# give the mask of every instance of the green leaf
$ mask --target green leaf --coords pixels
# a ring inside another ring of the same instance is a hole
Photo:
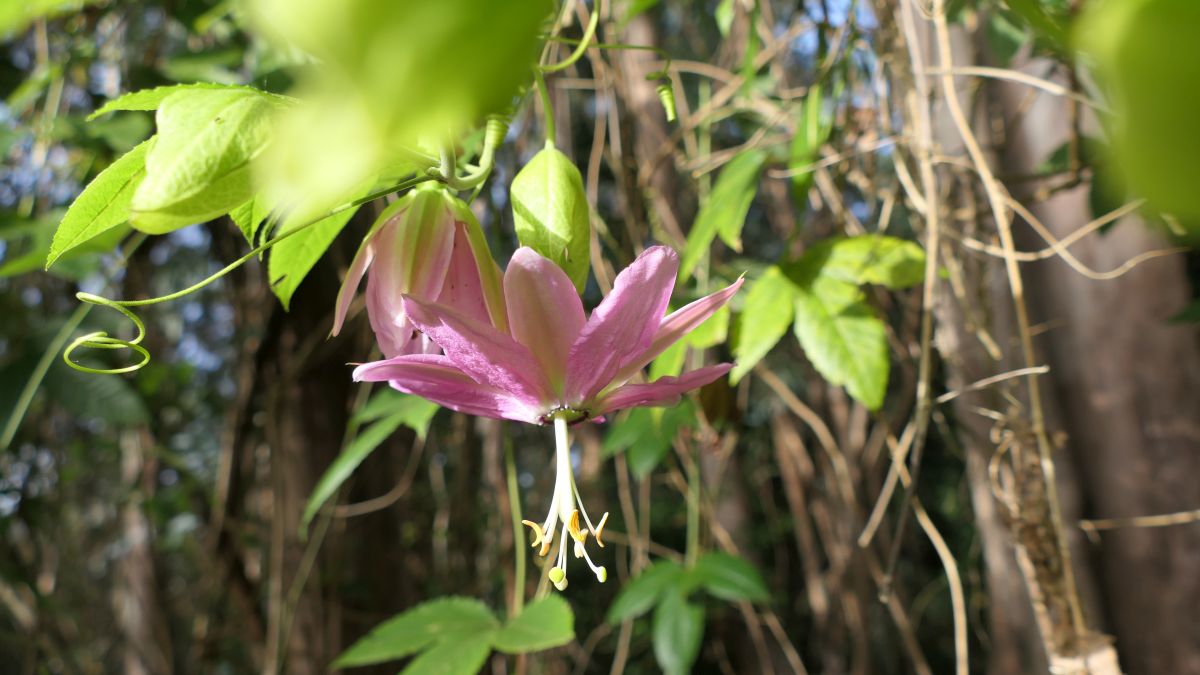
[[[1063,52],[1068,48],[1067,22],[1070,16],[1057,12],[1051,11],[1050,3],[1040,0],[1005,0],[1008,7],[1025,21],[1040,35],[1048,40],[1050,44],[1056,51]]]
[[[714,596],[728,601],[742,601],[767,602],[770,598],[770,593],[759,572],[748,562],[738,557],[720,552],[710,552],[699,557],[689,573],[693,580]]]
[[[655,468],[668,453],[679,427],[695,423],[695,411],[693,405],[686,399],[675,406],[668,408],[635,408],[614,424],[605,439],[604,446],[605,456],[625,452],[629,467],[636,477],[642,478]]]
[[[849,394],[873,411],[881,406],[886,392],[889,369],[888,349],[884,324],[864,301],[858,287],[840,280],[827,277],[819,277],[810,284],[798,288],[796,301],[794,330],[801,346],[818,372],[832,384],[846,387]]]
[[[114,111],[156,111],[167,97],[179,92],[195,91],[230,90],[256,94],[273,98],[283,104],[294,100],[246,86],[201,82],[195,83],[164,86],[127,93],[107,102],[88,116],[89,121]]]
[[[734,347],[735,364],[730,376],[732,382],[736,383],[756,365],[778,342],[786,333],[793,320],[796,297],[796,286],[782,271],[778,266],[772,266],[750,286],[739,321],[738,340]]]
[[[491,652],[490,631],[478,634],[465,636],[461,639],[441,641],[419,655],[401,671],[402,675],[478,675]]]
[[[156,115],[158,129],[157,140],[146,156],[146,176],[134,193],[132,204],[134,227],[152,234],[162,234],[186,225],[205,221],[235,209],[254,195],[250,164],[267,146],[278,105],[274,98],[251,89],[219,89],[204,88],[174,92],[163,99]]]
[[[331,666],[335,668],[373,664],[394,660],[416,653],[435,641],[459,645],[484,643],[490,649],[490,636],[492,631],[499,627],[499,623],[486,606],[477,599],[460,597],[445,597],[424,603],[406,611],[379,625],[338,657]],[[489,636],[483,640],[475,640],[482,635]]]
[[[828,140],[832,127],[831,120],[824,115],[822,90],[815,86],[806,96],[800,108],[800,115],[790,150],[788,168],[791,173],[791,188],[794,202],[801,213],[807,208],[808,194],[814,178],[814,171],[809,168],[818,159],[820,147]]]
[[[1015,55],[1024,44],[1028,43],[1029,39],[1028,32],[1022,27],[1014,23],[1002,12],[996,11],[990,13],[985,28],[985,36],[992,55],[1000,67],[1008,67]]]
[[[44,17],[50,17],[72,11],[76,11],[89,4],[96,2],[96,0],[8,0],[0,3],[0,38],[8,38],[23,30],[36,19]]]
[[[128,220],[130,203],[134,192],[145,175],[145,156],[148,149],[153,143],[153,138],[140,144],[115,161],[96,176],[72,203],[55,232],[45,263],[47,269],[65,253],[85,243]]]
[[[652,362],[649,372],[649,381],[653,381],[665,376],[679,376],[682,371],[689,348],[700,350],[722,344],[727,340],[731,313],[727,305],[721,308],[680,340],[669,347]]]
[[[564,645],[574,639],[574,615],[566,601],[560,595],[549,595],[544,598],[527,605],[520,615],[508,621],[504,627],[495,635],[493,643],[497,650],[510,654],[530,653]]]
[[[833,238],[824,240],[810,249],[805,256],[820,260],[820,274],[856,285],[867,284],[881,285],[891,289],[904,289],[923,282],[925,270],[925,257],[923,249],[915,243],[884,235],[862,235],[850,238]]]
[[[639,575],[624,585],[609,609],[605,619],[611,624],[617,624],[627,619],[635,618],[650,610],[657,603],[665,591],[683,577],[683,568],[677,563],[667,560],[660,560],[642,571]]]
[[[563,153],[552,147],[547,147],[536,154],[514,178],[510,190],[516,232],[521,245],[530,247],[562,268],[581,293],[586,284],[590,263],[590,214],[580,171]]]
[[[714,12],[714,19],[717,25],[719,31],[723,37],[728,37],[734,16],[734,0],[721,0],[718,4]]]
[[[272,280],[272,288],[286,310],[290,307],[291,298],[311,269],[325,252],[358,209],[354,207],[346,209],[325,218],[301,232],[281,241],[272,248],[268,262],[268,278]],[[286,223],[279,229],[279,235],[295,228]]]
[[[765,151],[751,150],[739,154],[722,169],[710,194],[702,206],[688,235],[682,258],[679,277],[681,282],[690,277],[695,268],[708,252],[714,238],[719,235],[726,244],[737,251],[741,250],[740,233],[745,223],[746,216],[757,190],[760,174],[767,157]]]
[[[669,675],[683,675],[690,672],[699,651],[704,628],[704,611],[702,607],[687,602],[683,593],[678,589],[670,589],[655,610],[652,628],[652,640],[655,657],[663,671]]]
[[[260,197],[254,197],[228,213],[230,218],[242,233],[251,248],[257,248],[257,239],[262,223],[269,215],[271,211],[263,206],[264,200]]]
[[[324,472],[311,493],[302,517],[301,528],[306,528],[321,506],[330,498],[352,473],[376,448],[402,425],[413,426],[423,436],[428,427],[428,416],[424,419],[422,424],[420,418],[426,415],[421,405],[434,406],[416,397],[408,397],[414,402],[390,414],[364,429],[345,448]]]

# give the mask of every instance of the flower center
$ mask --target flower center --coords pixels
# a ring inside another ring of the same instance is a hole
[[[558,538],[558,552],[556,561],[549,573],[549,577],[559,591],[565,590],[567,586],[566,571],[568,538],[574,540],[573,549],[574,557],[583,559],[602,584],[607,578],[606,567],[593,563],[585,547],[589,534],[593,537],[600,548],[604,547],[601,537],[608,516],[607,512],[602,515],[598,526],[593,525],[584,507],[575,482],[571,466],[568,427],[570,423],[586,418],[586,411],[559,409],[547,415],[553,418],[556,441],[556,481],[549,512],[541,524],[526,520],[521,522],[533,530],[535,536],[531,546],[539,548],[539,555],[546,556],[552,549],[559,521],[562,521],[561,534]]]

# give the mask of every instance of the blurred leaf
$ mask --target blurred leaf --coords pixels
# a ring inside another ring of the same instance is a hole
[[[416,653],[436,641],[461,647],[466,644],[484,644],[490,652],[490,636],[492,631],[499,627],[499,623],[486,606],[477,599],[458,597],[444,597],[421,604],[398,615],[379,625],[339,656],[331,665],[335,668],[374,664],[398,659]]]
[[[205,221],[233,210],[253,196],[250,162],[265,149],[270,139],[273,120],[279,104],[274,98],[252,89],[201,89],[174,92],[161,101],[156,118],[158,129],[157,139],[146,155],[146,176],[134,193],[132,204],[134,227],[152,234],[162,234],[186,225]]]
[[[652,628],[652,637],[654,654],[660,666],[667,675],[683,675],[690,672],[699,651],[704,628],[704,611],[702,607],[687,602],[683,593],[678,589],[672,589],[667,591],[662,601],[655,609]]]
[[[815,173],[810,167],[816,162],[819,156],[820,147],[827,141],[832,129],[832,121],[824,116],[822,91],[820,87],[813,87],[804,100],[790,150],[788,169],[792,172],[791,181],[793,199],[798,209],[802,214],[807,207],[808,195]]]
[[[225,48],[221,49],[175,55],[165,60],[160,70],[167,78],[179,82],[199,82],[235,85],[241,80],[241,75],[236,71],[241,67],[243,60],[243,51],[239,48]]]
[[[1200,323],[1200,300],[1194,300],[1179,312],[1172,316],[1168,321],[1172,323]]]
[[[731,313],[726,305],[720,309],[689,333],[658,356],[651,365],[649,372],[649,381],[653,381],[661,377],[680,375],[689,348],[700,350],[722,344],[727,340]]]
[[[1194,42],[1200,19],[1200,3],[1189,0],[1130,0],[1088,3],[1074,33],[1080,48],[1095,58],[1097,79],[1109,90],[1114,114],[1107,118],[1115,156],[1114,166],[1119,167],[1130,190],[1146,198],[1154,208],[1188,219],[1200,219],[1200,135],[1195,133],[1196,110],[1200,108],[1200,50],[1188,47]]]
[[[291,298],[311,269],[325,252],[359,208],[358,207],[345,209],[325,218],[305,230],[282,241],[272,247],[268,262],[268,277],[271,281],[272,289],[286,310],[290,307]],[[276,234],[282,234],[295,227],[285,223]]]
[[[536,154],[518,173],[511,183],[510,194],[516,232],[521,245],[530,247],[562,268],[580,292],[585,287],[590,266],[590,214],[580,171],[563,153],[552,147],[547,147]]]
[[[685,399],[677,405],[669,408],[635,408],[614,424],[604,441],[604,452],[607,457],[625,451],[629,467],[636,477],[643,477],[653,470],[667,454],[680,427],[694,423],[696,413],[690,401]]]
[[[988,16],[985,28],[985,36],[992,55],[999,67],[1006,68],[1023,45],[1029,41],[1029,36],[1024,28],[1012,22],[1004,12],[998,11],[992,11]]]
[[[616,624],[628,619],[635,618],[647,612],[655,605],[666,590],[683,577],[683,569],[679,564],[669,560],[660,560],[646,568],[638,575],[623,586],[607,612],[606,619],[610,624]]]
[[[519,654],[539,651],[567,644],[574,639],[574,615],[569,605],[561,596],[552,594],[533,602],[525,607],[521,614],[511,619],[496,633],[493,642],[497,650],[510,654]]]
[[[1070,15],[1065,12],[1055,11],[1054,3],[1043,0],[1005,0],[1006,5],[1026,22],[1041,36],[1046,39],[1051,47],[1059,53],[1065,53],[1068,47],[1067,23]]]
[[[324,472],[311,493],[302,516],[301,529],[305,529],[320,508],[338,489],[358,466],[384,441],[402,425],[412,428],[422,439],[427,432],[430,421],[439,407],[415,396],[405,396],[399,400],[387,398],[391,411],[370,426],[362,430],[345,448]],[[377,394],[371,402],[380,398]]]
[[[36,19],[53,16],[77,10],[97,0],[7,0],[0,3],[0,39],[6,39],[23,30]]]
[[[659,5],[661,0],[632,0],[628,3],[626,11],[622,20],[622,24],[627,23],[641,14]]]
[[[144,402],[127,380],[119,376],[95,375],[74,370],[57,361],[47,373],[44,385],[47,395],[81,420],[100,419],[114,425],[130,426],[144,423],[150,418]]]
[[[440,406],[417,396],[402,393],[389,387],[384,387],[379,389],[361,409],[353,417],[354,422],[363,423],[377,420],[386,417],[399,417],[403,425],[413,430],[420,438],[424,439],[434,415],[440,410]]]
[[[794,331],[801,346],[817,371],[831,384],[845,386],[851,396],[874,411],[881,407],[886,391],[889,372],[888,350],[884,323],[877,317],[863,299],[860,290],[853,285],[840,280],[827,277],[818,277],[811,283],[800,287],[797,292]]]
[[[862,235],[848,238],[832,238],[821,241],[806,252],[805,258],[820,258],[820,274],[856,285],[867,284],[881,285],[891,289],[901,289],[920,284],[924,278],[925,257],[923,249],[916,243],[883,235]]]
[[[401,675],[478,675],[491,652],[490,633],[485,632],[463,636],[459,639],[441,641],[419,655],[401,671]]]
[[[130,205],[134,192],[145,175],[145,154],[154,141],[150,139],[140,144],[114,162],[96,176],[72,203],[54,234],[45,263],[47,269],[65,253],[91,240],[98,235],[126,222],[129,217]]]
[[[729,601],[742,601],[767,602],[770,598],[770,593],[759,572],[746,560],[726,553],[718,552],[710,552],[699,557],[688,573],[692,580],[714,596]]]
[[[724,166],[711,192],[702,206],[688,235],[682,259],[679,277],[680,281],[686,280],[708,252],[714,238],[719,235],[726,244],[737,251],[741,250],[740,234],[745,222],[746,216],[757,191],[760,173],[766,161],[766,153],[758,150],[748,150],[738,155]]]
[[[62,77],[62,68],[59,64],[38,65],[27,77],[6,96],[5,102],[14,118],[19,117],[28,111],[40,98],[51,83]],[[4,21],[0,15],[0,22]],[[0,36],[4,32],[0,30]]]
[[[714,12],[713,16],[719,31],[723,38],[728,36],[734,16],[734,0],[720,0]]]
[[[797,289],[794,283],[786,277],[778,266],[772,266],[757,280],[748,289],[743,309],[739,317],[738,339],[734,347],[735,365],[730,375],[731,381],[736,383],[770,352],[787,331],[793,320]]]

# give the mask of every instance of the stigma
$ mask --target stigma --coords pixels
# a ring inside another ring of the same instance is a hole
[[[574,557],[583,559],[599,581],[603,584],[607,578],[606,568],[593,562],[587,550],[589,535],[600,548],[604,548],[602,536],[608,513],[603,513],[598,525],[593,524],[584,507],[575,482],[570,460],[570,453],[567,426],[572,421],[570,415],[559,414],[553,417],[556,440],[556,481],[549,512],[541,524],[527,520],[521,521],[534,532],[532,547],[539,549],[538,554],[544,556],[550,553],[557,539],[557,551],[555,563],[548,573],[550,580],[559,591],[565,590],[568,585],[566,574],[569,546]]]

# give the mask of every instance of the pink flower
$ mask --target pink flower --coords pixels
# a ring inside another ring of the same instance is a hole
[[[368,317],[381,350],[386,357],[439,353],[441,349],[409,320],[404,303],[405,296],[452,307],[465,314],[504,328],[506,324],[499,269],[492,259],[480,226],[465,204],[442,188],[417,188],[390,205],[378,218],[357,252],[338,295],[332,335],[340,333],[350,304],[364,274],[368,276],[366,297]]]
[[[466,413],[538,424],[555,423],[557,446],[557,480],[549,514],[541,525],[528,521],[543,556],[549,552],[559,519],[563,522],[558,557],[550,577],[560,589],[565,587],[567,537],[575,539],[575,557],[584,557],[601,582],[607,576],[604,567],[593,565],[583,546],[589,533],[603,546],[600,539],[607,513],[595,527],[584,509],[574,482],[569,459],[568,424],[599,417],[623,408],[673,405],[682,394],[724,376],[733,366],[728,363],[700,368],[678,377],[664,377],[650,383],[630,382],[648,363],[722,307],[741,286],[741,279],[720,291],[696,301],[664,317],[678,271],[678,256],[668,247],[658,246],[646,250],[616,278],[613,290],[588,317],[570,279],[560,268],[528,247],[515,252],[502,281],[507,310],[507,332],[461,308],[408,295],[402,300],[407,319],[446,354],[409,354],[361,365],[354,372],[355,381],[388,381],[392,387]]]

